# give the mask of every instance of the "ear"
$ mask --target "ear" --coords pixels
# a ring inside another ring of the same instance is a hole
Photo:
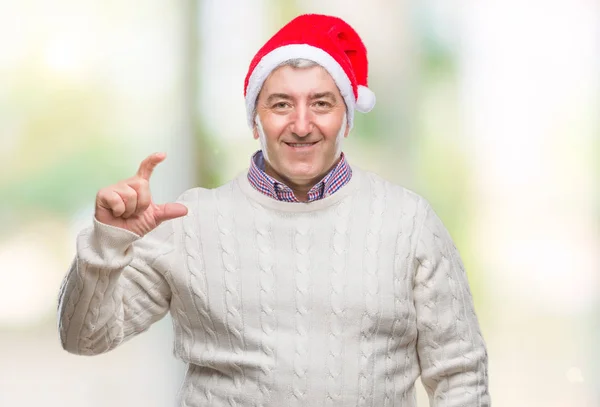
[[[348,111],[344,112],[343,120],[342,125],[344,125],[344,132],[343,137],[346,138],[347,138],[351,129],[351,127],[348,121],[347,112]]]
[[[254,116],[253,134],[253,138],[256,140],[260,139],[259,138],[258,125],[259,117],[257,112]]]

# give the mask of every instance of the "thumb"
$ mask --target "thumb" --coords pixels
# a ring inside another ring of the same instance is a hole
[[[155,218],[158,223],[168,220],[175,219],[187,215],[188,211],[187,207],[182,204],[178,203],[165,203],[167,204],[157,205],[157,209],[155,213]]]

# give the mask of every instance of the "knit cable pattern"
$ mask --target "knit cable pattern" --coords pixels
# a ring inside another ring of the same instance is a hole
[[[62,307],[62,314],[60,320],[61,321],[60,326],[61,337],[67,338],[67,330],[70,325],[71,320],[75,312],[76,306],[79,302],[84,285],[84,279],[83,281],[81,266],[78,261],[77,256],[74,260],[68,275],[62,283],[60,294],[59,293],[60,303],[62,304],[63,298],[68,288],[68,282],[73,280],[72,279],[75,275],[75,286],[69,294],[68,300],[65,306]]]
[[[331,312],[329,316],[329,353],[326,360],[327,376],[327,392],[326,405],[335,405],[341,400],[343,387],[342,377],[343,359],[343,343],[341,339],[345,310],[345,275],[348,233],[348,228],[350,224],[351,196],[340,202],[335,210],[335,214],[331,252],[331,271],[329,280],[331,296]]]
[[[189,364],[184,380],[182,385],[180,399],[181,397],[181,407],[193,407],[194,403],[193,397],[194,381],[190,379],[195,375],[198,369],[198,365],[194,364]]]
[[[294,361],[294,373],[292,389],[292,394],[297,400],[301,400],[305,397],[307,389],[307,379],[306,375],[308,367],[308,317],[309,309],[310,259],[309,255],[310,243],[310,223],[306,220],[299,220],[294,234],[293,243],[294,247],[296,264],[295,277],[295,299],[296,303],[295,318],[295,327],[296,331]]]
[[[462,313],[467,311],[461,307],[461,303],[467,303],[471,300],[469,291],[467,287],[468,302],[464,297],[464,290],[455,279],[457,273],[466,274],[461,261],[454,257],[454,254],[457,250],[453,243],[449,243],[451,240],[447,238],[446,232],[440,228],[434,228],[431,231],[435,243],[442,258],[441,262],[447,262],[452,266],[447,268],[445,278],[448,284],[449,291],[452,297],[451,302],[451,308],[454,324],[453,331],[460,333],[457,341],[458,353],[465,359],[469,358],[468,354],[463,349],[468,349],[468,344],[473,342],[473,334],[470,326],[467,322],[467,315]],[[472,363],[466,360],[462,365],[461,386],[466,392],[468,388],[464,383],[466,367]],[[438,385],[442,386],[448,382],[448,377],[444,376]],[[447,394],[440,394],[440,399],[446,400]],[[434,329],[437,330],[442,329],[438,324]],[[467,333],[469,338],[464,338]],[[461,298],[457,297],[461,294]]]
[[[83,339],[88,339],[91,335],[95,333],[100,313],[100,309],[107,287],[108,289],[109,273],[104,271],[103,273],[99,273],[99,277],[96,281],[96,286],[88,307],[88,311],[86,314],[83,326],[80,334]],[[91,345],[91,341],[85,340],[82,348],[85,354],[86,353],[92,354]],[[106,350],[110,344],[105,344],[105,348]]]
[[[406,320],[402,317],[404,311],[410,306],[405,293],[409,292],[411,281],[408,277],[411,271],[400,266],[409,265],[412,252],[406,248],[410,248],[410,234],[415,228],[417,211],[413,212],[412,216],[405,213],[403,205],[400,209],[400,215],[398,221],[398,232],[394,260],[393,280],[394,306],[395,318],[393,322],[390,335],[387,341],[387,350],[385,358],[385,384],[384,407],[392,405],[397,398],[396,386],[398,379],[397,375],[400,362],[400,355],[404,352],[404,365],[402,369],[402,383],[403,393],[399,401],[404,402],[409,379],[407,375],[411,361],[408,349],[403,352],[396,352],[396,346],[404,342],[404,338],[408,331],[416,322],[410,319]],[[402,225],[410,219],[410,227]]]
[[[260,323],[262,334],[260,346],[267,359],[267,363],[261,363],[260,366],[262,377],[260,375],[257,380],[259,389],[262,395],[262,401],[257,405],[262,406],[266,405],[270,399],[271,385],[273,378],[272,365],[276,356],[275,353],[273,336],[276,329],[276,320],[273,305],[275,301],[274,295],[275,281],[275,277],[273,267],[274,243],[271,228],[270,217],[266,214],[264,209],[254,202],[252,203],[255,219],[256,237],[258,252],[258,261],[260,270],[259,275],[259,283]]]
[[[233,381],[238,394],[242,383],[246,380],[244,368],[233,360],[243,360],[245,351],[245,345],[242,333],[243,323],[240,311],[241,307],[241,298],[238,290],[239,274],[236,253],[237,253],[235,233],[233,221],[234,215],[231,205],[230,191],[225,192],[221,189],[219,193],[228,195],[219,197],[218,192],[216,198],[217,216],[217,224],[221,246],[221,258],[224,271],[223,275],[225,291],[225,304],[226,314],[225,316],[230,347],[235,355],[235,357],[230,359]],[[234,397],[230,395],[229,402],[232,407],[237,405]]]
[[[475,406],[489,406],[490,400],[486,382],[487,368],[487,354],[477,320],[473,313],[473,301],[462,261],[448,231],[430,206],[425,205],[426,214],[417,248],[418,252],[414,296],[419,308],[419,355],[421,363],[421,381],[432,398],[434,404],[447,404],[458,405],[455,401],[458,397],[464,403]]]
[[[202,329],[206,336],[204,343],[204,348],[199,359],[208,366],[211,367],[212,357],[218,342],[215,325],[211,315],[208,293],[208,283],[202,255],[202,244],[199,238],[200,231],[198,229],[200,226],[198,217],[195,211],[189,210],[188,215],[188,220],[183,222],[184,236],[184,247],[186,258],[186,264],[189,271],[189,286],[191,289],[193,297],[193,303],[198,316],[198,320]],[[204,386],[204,396],[209,406],[213,401],[213,397],[210,385]],[[193,382],[189,380],[187,392],[187,397],[192,396]]]
[[[373,335],[377,334],[378,324],[379,297],[378,276],[378,253],[380,242],[380,236],[383,219],[383,213],[385,209],[385,192],[381,181],[372,178],[373,192],[369,217],[369,227],[366,239],[366,251],[364,259],[363,270],[365,309],[361,322],[359,365],[360,371],[358,381],[359,392],[357,406],[364,406],[373,399],[372,394],[373,387],[369,385],[369,377],[372,381],[373,368],[372,364],[373,354]]]

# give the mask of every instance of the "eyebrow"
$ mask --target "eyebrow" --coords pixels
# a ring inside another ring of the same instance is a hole
[[[324,92],[316,93],[310,95],[308,99],[314,100],[319,99],[328,98],[335,102],[337,101],[334,93],[329,91]],[[265,103],[269,104],[276,100],[282,99],[285,100],[293,100],[292,96],[285,93],[273,93],[268,96]]]
[[[327,91],[328,92],[323,92],[312,94],[309,98],[313,100],[318,99],[328,98],[335,102],[336,100],[336,98],[333,92]]]
[[[266,100],[266,103],[269,104],[275,100],[279,99],[290,100],[293,98],[289,95],[284,93],[272,93],[274,94],[270,94]]]

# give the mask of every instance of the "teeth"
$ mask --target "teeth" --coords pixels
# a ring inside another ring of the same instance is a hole
[[[293,147],[300,147],[309,146],[315,143],[289,143],[287,144]]]

